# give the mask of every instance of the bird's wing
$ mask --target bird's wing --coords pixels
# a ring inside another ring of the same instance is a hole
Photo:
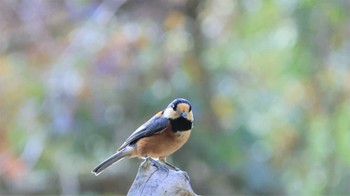
[[[166,118],[162,117],[162,112],[159,112],[153,117],[145,123],[142,125],[129,136],[123,144],[123,145],[120,146],[118,150],[120,150],[126,147],[127,145],[136,143],[139,139],[162,132],[168,126],[169,120]]]

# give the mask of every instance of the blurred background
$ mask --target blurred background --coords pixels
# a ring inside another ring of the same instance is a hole
[[[222,0],[218,1],[210,0],[71,0],[59,1],[37,0],[2,0],[0,8],[0,194],[16,195],[60,194],[65,195],[126,194],[136,174],[140,161],[136,159],[121,161],[97,177],[90,173],[94,166],[113,153],[135,129],[176,97],[184,97],[192,102],[195,118],[194,130],[188,143],[170,158],[170,162],[188,172],[194,191],[198,194],[211,195],[254,194],[283,195],[349,195],[350,188],[350,4],[348,0],[323,1],[307,0]]]

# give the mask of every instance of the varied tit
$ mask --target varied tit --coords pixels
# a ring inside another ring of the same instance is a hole
[[[91,172],[96,175],[100,174],[105,169],[114,163],[126,157],[131,158],[135,157],[142,158],[148,158],[158,167],[162,167],[163,170],[165,165],[178,171],[176,167],[166,162],[166,157],[172,154],[184,145],[189,138],[193,124],[193,116],[191,104],[188,100],[181,98],[177,98],[170,103],[164,110],[159,112],[149,120],[133,132],[119,148],[116,153],[111,156],[94,168]],[[157,158],[159,162],[152,159],[153,158]]]

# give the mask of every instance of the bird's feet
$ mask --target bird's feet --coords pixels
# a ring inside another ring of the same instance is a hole
[[[163,160],[160,160],[161,163],[176,171],[182,171],[180,169],[173,165]]]
[[[186,173],[188,172],[182,171],[184,175],[188,182],[189,181],[190,183],[190,178],[188,174]]]
[[[183,171],[177,167],[167,162],[163,159],[164,160],[160,160],[161,163],[174,170],[177,172],[182,172],[187,180],[190,181],[190,178],[188,174],[186,173],[188,172]]]
[[[155,167],[157,167],[158,170],[165,171],[167,173],[169,172],[169,168],[168,168],[157,161],[153,159],[150,157],[146,157],[146,159],[152,162]]]
[[[183,171],[175,166],[169,163],[164,160],[158,160],[160,161],[155,160],[152,158],[148,156],[145,156],[146,159],[152,162],[155,167],[157,167],[157,169],[163,171],[168,174],[169,172],[169,168],[170,168],[176,171],[177,172],[182,172],[185,177],[189,182],[190,180],[190,178],[188,174],[186,173],[188,172]]]

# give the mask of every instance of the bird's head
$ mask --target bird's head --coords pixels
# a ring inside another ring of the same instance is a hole
[[[191,122],[193,122],[193,118],[192,107],[189,101],[185,99],[181,98],[177,98],[170,103],[164,111],[164,116],[169,119],[175,119],[182,118],[186,119]]]

